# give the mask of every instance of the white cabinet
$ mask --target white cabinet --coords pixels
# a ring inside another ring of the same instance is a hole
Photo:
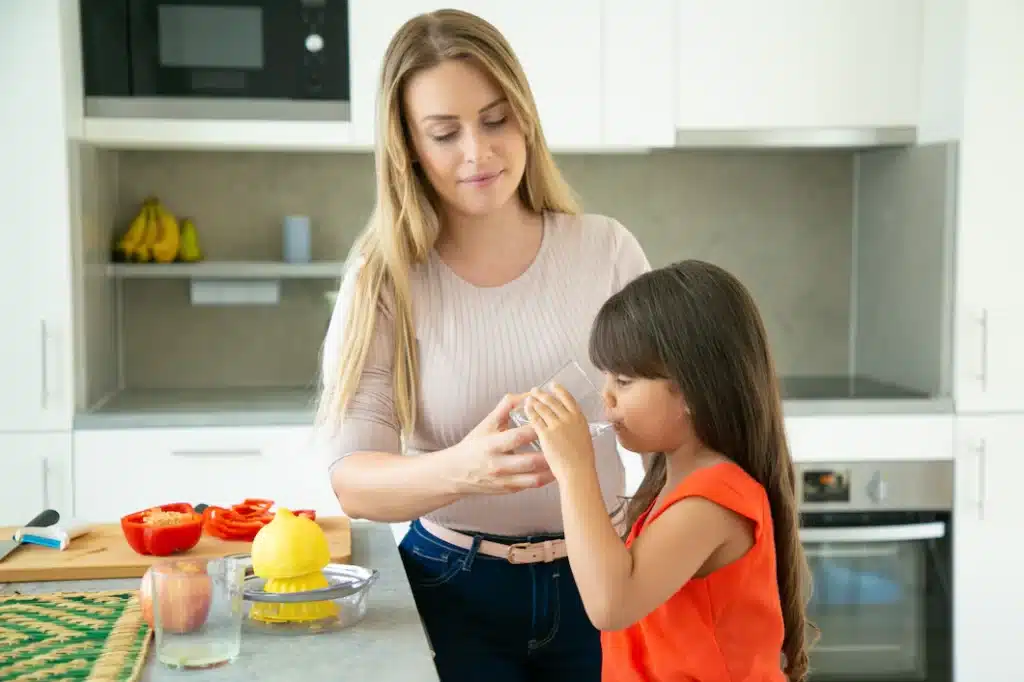
[[[1013,671],[1019,668],[1020,633],[1024,630],[1024,584],[1020,577],[1020,567],[1024,557],[1024,548],[1021,544],[1020,482],[1024,479],[1024,415],[958,418],[958,433],[956,499],[954,505],[954,667],[954,679],[959,681],[988,680],[999,682],[1020,679]]]
[[[158,504],[181,502],[227,505],[238,503],[245,498],[268,498],[290,508],[314,508],[319,514],[338,515],[342,511],[331,490],[325,459],[319,455],[309,427],[211,427],[107,430],[88,430],[76,432],[74,437],[75,515],[97,522],[114,522],[127,513]]]
[[[957,297],[955,359],[955,396],[958,413],[1024,411],[1024,276],[1020,269],[1024,247],[1024,204],[1022,197],[1020,163],[1024,155],[1024,48],[1019,29],[1024,23],[1024,3],[1014,0],[994,0],[967,3],[964,73],[963,126],[960,153],[957,252]]]
[[[0,478],[0,526],[24,525],[43,509],[52,508],[68,519],[73,513],[71,475],[71,433],[47,433],[43,434],[0,434],[0,456],[3,469]]]
[[[602,133],[601,4],[592,0],[565,0],[553,3],[537,0],[515,3],[481,0],[441,3],[428,0],[397,0],[385,3],[358,2],[350,5],[350,24],[353,28],[350,42],[353,132],[357,144],[372,144],[374,140],[376,91],[384,53],[395,31],[408,19],[420,13],[448,7],[470,11],[493,23],[506,38],[522,64],[535,97],[545,135],[550,146],[557,149],[592,149],[600,146]]]
[[[69,157],[66,128],[65,71],[62,47],[62,20],[59,0],[15,0],[5,3],[0,22],[0,89],[6,104],[0,112],[0,148],[4,151],[0,168],[0,244],[0,318],[3,328],[3,343],[0,358],[0,432],[70,430],[73,410],[71,296],[71,211]]]
[[[646,0],[639,2],[628,0],[603,0],[601,62],[603,87],[602,112],[602,147],[608,150],[671,147],[675,142],[675,88],[676,64],[666,56],[674,54],[676,49],[674,23],[676,0]]]
[[[923,0],[775,0],[676,0],[676,124],[680,130],[745,130],[771,128],[841,128],[916,125]]]

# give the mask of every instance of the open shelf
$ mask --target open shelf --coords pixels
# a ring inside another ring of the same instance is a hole
[[[244,280],[267,279],[277,280],[286,279],[336,279],[342,276],[344,263],[340,261],[327,261],[304,263],[229,261],[206,261],[195,263],[128,263],[110,264],[107,271],[110,276],[121,279],[163,279]]]

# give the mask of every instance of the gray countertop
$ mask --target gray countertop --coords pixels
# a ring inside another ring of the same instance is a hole
[[[107,429],[201,427],[226,427],[308,425],[312,424],[315,395],[311,388],[287,388],[235,389],[155,390],[130,389],[116,393],[74,417],[74,429]],[[915,414],[952,414],[952,400],[947,396],[935,396],[867,378],[846,375],[784,377],[780,379],[786,417]]]
[[[289,636],[243,633],[241,656],[231,665],[207,671],[171,671],[154,662],[151,644],[145,671],[141,679],[146,682],[184,681],[195,682],[273,681],[300,680],[304,682],[359,682],[364,681],[439,682],[430,650],[397,549],[392,531],[388,525],[354,521],[352,525],[353,563],[378,569],[381,576],[370,592],[367,615],[363,621],[349,629],[333,634]],[[0,592],[39,593],[61,591],[83,591],[136,588],[139,579],[0,584]]]

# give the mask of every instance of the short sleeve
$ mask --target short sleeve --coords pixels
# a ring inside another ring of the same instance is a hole
[[[621,289],[638,276],[651,270],[651,266],[636,236],[620,223],[613,220],[615,231],[615,272],[614,293]]]
[[[374,334],[358,386],[349,404],[345,417],[328,439],[326,447],[328,468],[352,453],[364,451],[397,453],[401,451],[400,428],[395,410],[393,390],[394,342],[394,322],[390,306],[379,304]],[[352,301],[359,270],[358,264],[347,270],[343,278],[325,337],[322,352],[322,388],[326,393],[339,378],[341,348],[345,337],[348,314]]]
[[[725,462],[697,470],[690,474],[672,491],[666,497],[661,507],[656,510],[645,523],[651,522],[673,504],[689,497],[702,497],[752,521],[755,526],[754,534],[756,539],[760,538],[764,521],[767,497],[763,487],[738,465],[731,462]]]

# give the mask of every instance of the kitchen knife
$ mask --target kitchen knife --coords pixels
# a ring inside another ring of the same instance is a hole
[[[56,524],[60,518],[60,514],[56,511],[52,509],[47,509],[37,515],[25,525],[32,527],[47,527]],[[11,538],[0,540],[0,563],[16,548],[22,543],[14,537],[13,535]]]

